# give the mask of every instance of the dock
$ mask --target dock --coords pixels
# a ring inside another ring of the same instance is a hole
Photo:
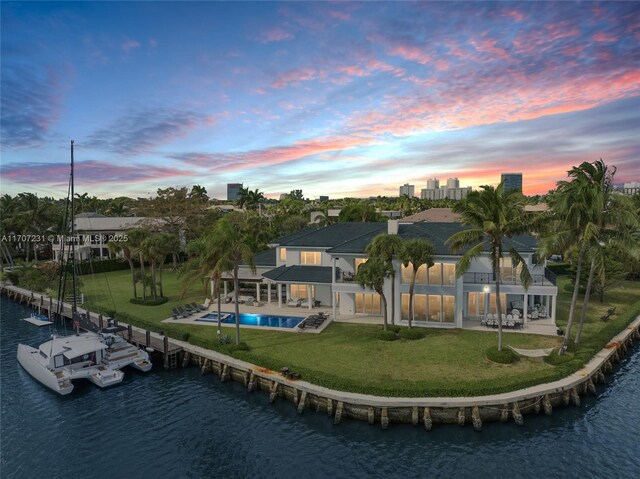
[[[169,369],[176,368],[179,364],[179,360],[183,347],[164,335],[140,328],[130,324],[113,320],[114,325],[123,326],[127,328],[118,334],[131,343],[146,349],[162,356],[164,368]],[[37,294],[26,289],[0,282],[0,292],[7,295],[11,300],[37,308],[39,314],[47,317],[49,321],[42,321],[32,317],[23,319],[34,325],[41,326],[53,323],[54,315],[59,312],[64,318],[72,319],[72,305],[43,294]],[[109,318],[78,306],[77,313],[86,314],[88,319],[99,328],[107,327]]]

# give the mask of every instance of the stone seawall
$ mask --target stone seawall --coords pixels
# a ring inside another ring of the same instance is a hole
[[[336,425],[346,418],[380,424],[384,430],[392,423],[404,423],[422,426],[429,431],[434,424],[470,424],[477,430],[481,429],[484,421],[513,421],[522,426],[524,415],[541,413],[552,414],[553,408],[572,404],[579,406],[583,395],[596,393],[596,384],[605,382],[605,374],[613,370],[614,364],[619,362],[635,341],[640,340],[640,315],[633,322],[617,335],[580,370],[560,380],[502,394],[471,397],[435,397],[413,398],[384,397],[345,392],[325,388],[305,381],[288,378],[279,373],[182,341],[172,339],[129,325],[129,331],[144,335],[148,342],[162,340],[166,352],[170,343],[173,351],[180,351],[180,362],[182,366],[198,366],[203,374],[217,374],[222,382],[232,380],[243,384],[249,392],[261,390],[269,394],[270,401],[287,400],[293,403],[299,414],[309,410],[328,415]],[[12,286],[2,285],[2,292],[15,300],[24,302],[33,306],[46,308],[47,303],[53,304],[56,300],[44,299],[40,295]]]

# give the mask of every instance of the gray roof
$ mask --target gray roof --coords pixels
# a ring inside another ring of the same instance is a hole
[[[386,222],[382,223],[372,222],[340,222],[321,228],[308,228],[296,234],[282,238],[279,244],[283,246],[316,247],[321,248],[331,248],[347,242],[375,232],[384,232],[387,228]]]
[[[422,238],[426,239],[435,245],[435,255],[455,255],[463,254],[465,250],[458,253],[452,253],[449,247],[445,243],[449,237],[458,232],[469,228],[458,223],[433,223],[422,222],[418,223],[399,224],[398,235],[403,239]],[[364,254],[367,246],[373,238],[384,231],[378,231],[365,235],[344,243],[327,251],[331,255],[345,254]],[[535,238],[528,236],[519,236],[509,239],[505,239],[504,248],[506,252],[514,245],[517,251],[526,253],[535,252],[537,244]]]
[[[298,231],[288,235],[282,236],[270,242],[273,244],[281,245],[283,244],[301,237],[303,237],[316,231],[320,228],[316,226],[311,226]]]
[[[287,266],[283,265],[279,267],[262,274],[262,276],[274,281],[294,283],[332,283],[332,267],[326,266],[309,266],[301,265]]]
[[[272,248],[258,253],[254,256],[254,264],[257,266],[270,266],[275,267],[276,263],[276,248]]]

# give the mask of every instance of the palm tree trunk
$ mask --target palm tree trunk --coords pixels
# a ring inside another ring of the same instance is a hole
[[[217,323],[218,331],[218,338],[221,338],[222,331],[221,326],[221,306],[220,289],[220,285],[221,281],[218,277],[215,282],[215,291],[217,299],[217,311],[218,325]]]
[[[498,318],[498,351],[502,351],[502,325],[503,327],[502,318],[502,308],[500,294],[500,276],[499,261],[497,261],[494,267],[495,282],[496,298],[496,302]]]
[[[164,259],[163,261],[160,265],[159,272],[159,289],[161,299],[163,296],[164,298],[163,289],[163,271]]]
[[[30,245],[29,241],[26,241],[26,261],[28,264],[30,257]]]
[[[382,302],[383,310],[383,327],[384,331],[387,331],[388,320],[387,317],[387,302],[386,298],[384,294],[380,294]]]
[[[140,264],[142,280],[143,292],[143,301],[147,302],[146,301],[146,281],[144,265],[144,259],[142,253],[139,254],[140,260]]]
[[[585,318],[588,305],[591,287],[594,274],[595,270],[596,260],[595,255],[591,261],[590,270],[587,284],[582,307],[581,315],[576,335],[574,342],[577,346],[579,344],[582,330]]]
[[[156,265],[155,260],[152,260],[150,265],[151,267],[151,289],[152,299],[157,300],[156,279]]]
[[[410,285],[409,292],[409,321],[408,326],[410,330],[412,326],[412,322],[414,318],[413,304],[414,300],[414,288],[417,271],[414,267]]]
[[[238,269],[238,265],[234,265],[233,272],[234,289],[235,303],[234,307],[235,313],[236,345],[240,345],[240,334],[239,311],[239,306],[238,302],[239,290]]]
[[[393,275],[390,275],[391,283],[391,304],[392,308],[391,315],[391,322],[394,326],[395,324],[395,274],[391,274]]]
[[[586,242],[581,247],[578,255],[574,288],[565,335],[563,341],[559,354],[564,354],[568,345],[571,330],[575,313],[580,283],[580,278],[584,253],[586,249]]]
[[[135,270],[132,258],[128,258],[128,260],[130,267],[132,277],[132,281],[134,296],[134,298],[137,298],[137,290],[135,276]]]

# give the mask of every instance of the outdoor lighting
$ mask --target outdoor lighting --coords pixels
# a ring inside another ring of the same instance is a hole
[[[489,285],[485,285],[483,288],[484,293],[486,294],[490,292],[490,287]]]

